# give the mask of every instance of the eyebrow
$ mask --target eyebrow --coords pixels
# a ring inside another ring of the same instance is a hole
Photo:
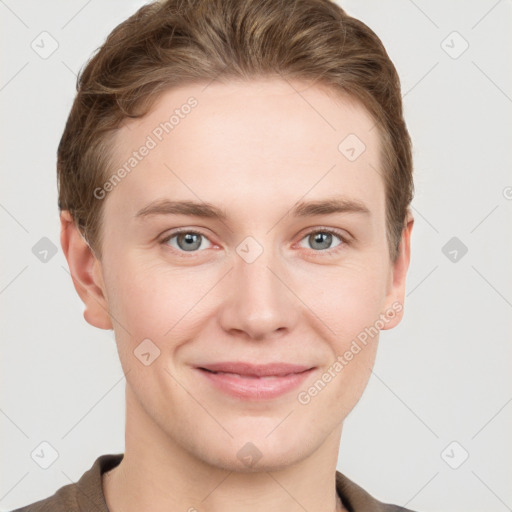
[[[137,212],[135,218],[145,218],[158,215],[186,215],[204,218],[211,218],[225,221],[228,217],[227,213],[222,209],[210,203],[205,202],[185,201],[172,201],[163,199],[152,202]],[[290,210],[289,215],[296,217],[304,217],[315,216],[338,213],[355,213],[371,215],[370,210],[361,201],[345,198],[339,198],[335,197],[322,200],[310,201],[306,202],[302,201],[298,203]]]
[[[292,216],[303,217],[339,213],[358,213],[367,215],[371,215],[369,208],[360,201],[346,198],[330,198],[330,199],[298,203],[290,212]]]
[[[207,218],[215,218],[223,220],[227,220],[227,214],[221,209],[209,203],[204,202],[184,201],[172,201],[163,199],[161,200],[157,200],[149,204],[137,212],[135,216],[137,218],[143,218],[158,215],[186,215]]]

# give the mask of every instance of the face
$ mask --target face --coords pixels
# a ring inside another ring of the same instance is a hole
[[[145,119],[128,121],[116,134],[116,161],[112,171],[128,166],[97,195],[104,195],[102,261],[94,261],[91,284],[80,287],[88,321],[101,328],[113,328],[133,407],[129,421],[144,423],[199,460],[231,470],[246,470],[259,459],[258,468],[281,468],[309,456],[340,430],[343,422],[360,397],[369,379],[377,348],[378,330],[392,327],[400,321],[411,228],[407,228],[398,261],[391,263],[386,236],[384,183],[378,171],[381,167],[379,134],[366,110],[348,97],[341,97],[322,87],[270,79],[251,82],[186,86],[166,92]]]

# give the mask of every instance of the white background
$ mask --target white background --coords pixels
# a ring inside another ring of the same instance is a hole
[[[338,468],[379,499],[422,511],[512,511],[512,373],[511,369],[512,309],[512,65],[512,1],[349,0],[341,3],[347,12],[368,24],[382,40],[401,76],[406,120],[414,143],[416,196],[413,202],[415,217],[404,321],[395,329],[383,332],[374,373],[365,394],[344,427]],[[82,317],[83,306],[74,289],[59,242],[56,176],[56,150],[74,97],[76,73],[112,29],[145,2],[131,0],[47,2],[2,0],[0,4],[1,72],[0,78],[1,152],[0,222],[2,233],[0,277],[1,337],[0,376],[0,509],[6,511],[48,496],[60,487],[78,479],[100,454],[124,452],[124,380],[112,333],[89,326]],[[43,440],[51,444],[60,456],[48,469],[41,469],[30,456]],[[58,49],[45,60],[30,47],[44,30],[58,42]],[[45,236],[58,247],[58,253],[43,264],[31,250]],[[455,236],[468,248],[468,253],[453,263],[441,250]],[[446,458],[454,465],[467,450],[469,457],[457,470],[450,467],[440,454],[453,441]],[[464,39],[470,47],[457,58],[451,58],[464,47]]]

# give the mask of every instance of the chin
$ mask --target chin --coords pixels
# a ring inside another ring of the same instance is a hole
[[[264,449],[258,452],[254,451],[252,459],[248,453],[243,456],[239,455],[239,450],[220,453],[212,453],[206,462],[210,465],[227,471],[239,473],[255,473],[279,471],[287,468],[301,460],[297,453],[290,454],[282,453],[269,453]]]
[[[274,431],[266,438],[269,430],[261,428],[257,431],[249,428],[243,432],[239,432],[228,441],[218,442],[210,437],[210,441],[215,443],[215,446],[204,446],[200,458],[210,465],[229,471],[241,473],[251,473],[273,471],[279,471],[297,463],[307,458],[317,445],[311,439],[311,433],[305,432],[303,437],[297,436],[298,432],[291,429],[284,429],[278,433]]]

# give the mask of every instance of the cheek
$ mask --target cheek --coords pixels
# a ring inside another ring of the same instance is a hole
[[[306,388],[301,389],[297,398],[299,403],[304,406],[304,414],[330,418],[325,423],[327,429],[333,428],[348,415],[360,398],[369,380],[376,356],[379,334],[379,330],[374,327],[379,318],[383,302],[382,289],[384,279],[377,273],[355,271],[339,274],[339,279],[331,279],[329,287],[321,293],[305,295],[304,302],[311,304],[315,313],[321,320],[323,340],[328,348],[329,354],[315,381]]]
[[[110,311],[113,321],[120,350],[128,355],[144,340],[149,339],[162,351],[177,351],[181,345],[193,339],[199,327],[212,312],[212,302],[207,300],[215,294],[209,295],[220,277],[214,269],[172,266],[168,263],[145,258],[135,253],[123,259],[118,258],[110,273],[108,286]]]
[[[332,413],[334,418],[346,418],[360,399],[368,383],[374,363],[376,354],[378,339],[378,335],[366,345],[359,343],[352,344],[337,358],[338,366],[331,367],[329,373],[331,380],[326,386],[331,387],[325,392],[322,391],[322,395],[314,405],[316,406],[319,414],[324,410]]]
[[[378,265],[372,265],[368,262],[342,266],[328,270],[322,269],[316,272],[302,275],[299,296],[321,321],[323,325],[326,338],[331,340],[331,344],[337,353],[344,352],[346,344],[358,335],[362,330],[374,324],[379,317],[385,298],[387,276]],[[300,285],[296,281],[296,287]]]
[[[315,410],[315,414],[332,416],[333,425],[350,412],[361,396],[368,382],[376,355],[379,333],[375,326],[384,303],[386,276],[380,265],[373,265],[368,261],[364,264],[354,264],[334,269],[328,273],[318,273],[308,276],[308,280],[301,289],[301,297],[320,320],[319,324],[330,353],[317,379],[309,388],[301,390],[303,394],[297,397],[300,404],[309,404]]]

